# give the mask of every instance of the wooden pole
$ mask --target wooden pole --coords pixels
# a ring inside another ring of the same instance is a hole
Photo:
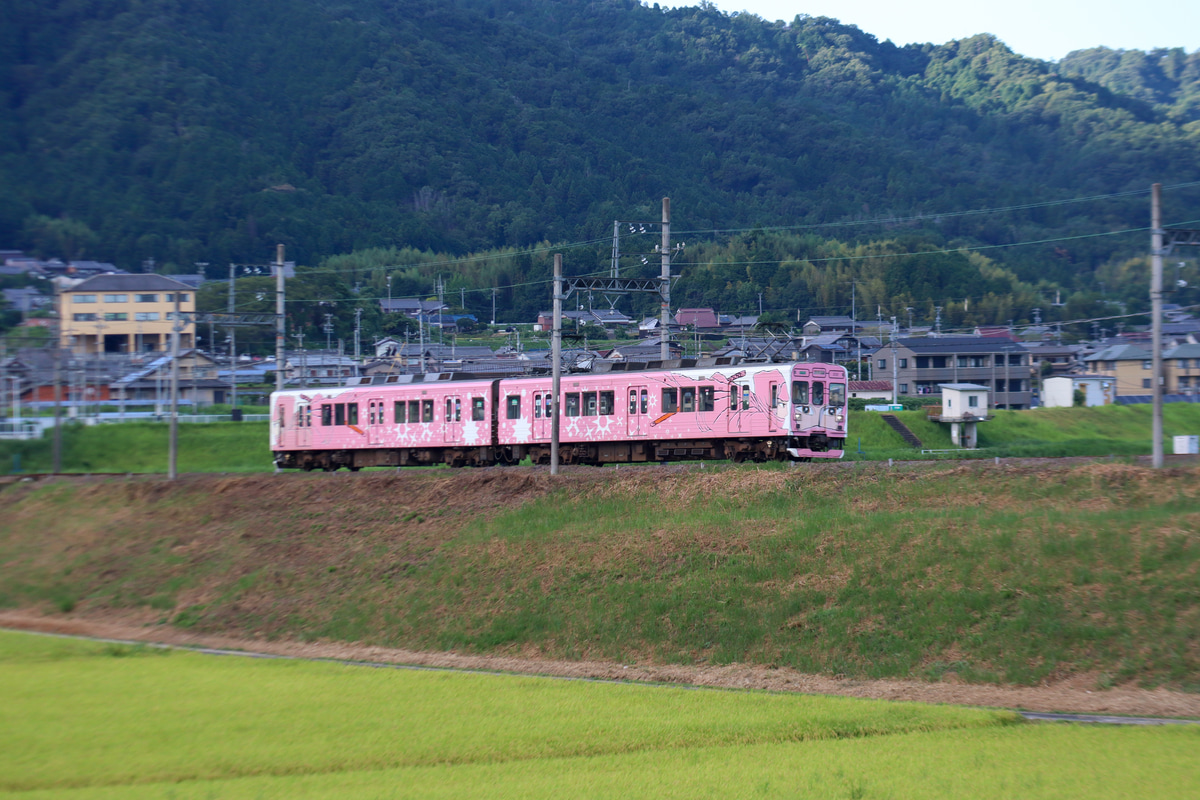
[[[1155,182],[1152,186],[1152,270],[1150,294],[1152,303],[1152,386],[1153,413],[1152,430],[1152,464],[1154,468],[1161,468],[1164,462],[1163,445],[1163,395],[1162,330],[1163,232],[1161,222],[1161,184]]]
[[[560,410],[561,366],[562,285],[562,254],[554,254],[554,270],[552,344],[551,441],[551,475],[557,475],[559,471]]]

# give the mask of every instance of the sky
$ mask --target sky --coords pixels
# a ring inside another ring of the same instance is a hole
[[[1129,0],[1040,0],[910,0],[906,3],[895,0],[714,0],[715,6],[728,13],[748,11],[768,20],[792,20],[797,14],[832,17],[857,27],[882,41],[888,39],[899,45],[928,42],[938,44],[983,33],[992,33],[1021,55],[1055,62],[1071,51],[1099,46],[1120,49],[1148,50],[1158,47],[1183,47],[1189,54],[1200,48],[1200,2],[1192,0],[1169,2],[1158,8],[1137,5]],[[663,4],[674,6],[699,5],[697,1]]]

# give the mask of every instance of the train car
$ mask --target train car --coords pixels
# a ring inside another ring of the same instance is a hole
[[[846,369],[833,364],[787,363],[567,374],[561,379],[560,462],[594,464],[707,459],[750,460],[840,458],[846,435]],[[272,394],[271,444],[278,467],[311,470],[360,469],[365,466],[411,466],[444,463],[452,466],[514,464],[528,457],[534,464],[549,464],[552,426],[551,377],[480,380],[456,372],[424,375],[381,376],[346,387],[290,390]]]
[[[458,373],[438,373],[422,375],[377,376],[346,387],[288,390],[271,394],[271,443],[277,465],[284,468],[335,470],[342,466],[355,471],[365,466],[412,466],[444,463],[454,466],[483,466],[495,463],[495,405],[498,389],[496,380],[476,380]]]
[[[773,460],[841,457],[846,433],[846,369],[833,364],[789,363],[637,371],[570,374],[561,379],[560,462],[592,464],[701,459]],[[497,405],[499,438],[497,444],[509,462],[529,457],[536,464],[550,463],[551,378],[540,377],[501,380]]]

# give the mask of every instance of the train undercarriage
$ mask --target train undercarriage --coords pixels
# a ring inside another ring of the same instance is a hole
[[[559,449],[559,463],[592,465],[728,459],[736,463],[794,460],[807,461],[814,457],[839,457],[845,440],[817,434],[806,437],[740,438],[655,441],[638,440],[595,443],[561,443]],[[287,469],[334,471],[342,468],[357,471],[365,467],[396,467],[446,464],[453,467],[519,464],[527,458],[535,465],[549,465],[551,460],[550,443],[535,443],[526,445],[474,447],[448,446],[439,447],[280,451],[275,452],[276,466]]]

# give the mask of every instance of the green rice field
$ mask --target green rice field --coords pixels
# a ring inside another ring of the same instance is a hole
[[[1027,724],[1011,712],[841,698],[669,687],[206,655],[0,631],[0,676],[6,696],[0,707],[0,796],[27,798],[488,798],[639,797],[1056,798],[1187,797],[1200,793],[1200,774],[1194,768],[1200,728],[1177,726],[1142,729]]]

